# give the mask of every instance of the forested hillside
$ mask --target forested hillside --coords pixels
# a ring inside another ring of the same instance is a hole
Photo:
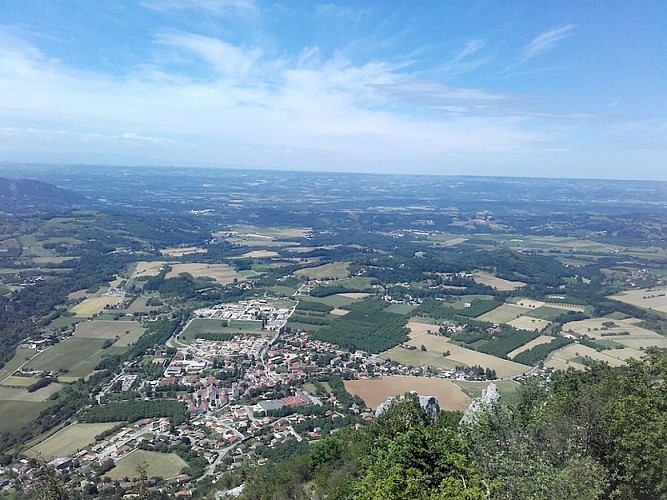
[[[472,424],[461,424],[458,413],[444,413],[434,423],[413,396],[391,406],[389,410],[361,430],[346,429],[289,458],[263,468],[232,473],[222,479],[231,485],[245,478],[244,499],[314,498],[397,499],[568,499],[667,499],[667,451],[664,446],[667,434],[667,352],[654,352],[641,362],[631,362],[626,369],[597,365],[587,372],[569,371],[558,375],[547,385],[526,384],[512,404],[492,404],[476,414]]]

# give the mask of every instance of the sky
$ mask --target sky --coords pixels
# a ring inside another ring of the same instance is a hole
[[[403,0],[318,2],[305,0],[3,0],[0,12],[0,162],[23,162],[93,164],[205,166],[319,171],[667,180],[667,2],[636,0],[445,1]]]

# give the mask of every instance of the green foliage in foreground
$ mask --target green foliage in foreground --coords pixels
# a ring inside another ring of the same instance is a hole
[[[667,497],[667,353],[654,351],[641,362],[631,361],[627,368],[611,368],[606,365],[595,365],[587,372],[570,371],[556,376],[547,388],[533,383],[523,386],[512,404],[490,405],[477,414],[473,424],[459,424],[459,414],[442,413],[438,422],[433,423],[414,397],[408,396],[361,430],[345,429],[291,457],[248,472],[243,498],[255,500],[293,498],[379,499],[456,500],[488,499],[658,499]]]

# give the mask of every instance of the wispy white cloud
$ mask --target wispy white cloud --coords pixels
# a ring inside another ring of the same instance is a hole
[[[523,50],[522,63],[552,48],[560,41],[572,36],[573,33],[577,26],[573,24],[568,24],[558,28],[550,30],[541,34],[532,40]]]
[[[476,39],[467,42],[465,46],[452,60],[452,62],[456,62],[464,59],[471,55],[476,53],[485,47],[486,43],[482,40]]]
[[[163,163],[210,164],[263,167],[328,168],[357,164],[371,168],[415,162],[435,169],[447,155],[524,150],[534,144],[548,143],[553,139],[548,133],[531,131],[528,118],[510,114],[494,115],[476,105],[492,107],[508,97],[481,89],[453,87],[422,79],[411,69],[409,61],[369,60],[355,64],[341,55],[325,58],[316,47],[308,48],[291,58],[271,57],[258,48],[241,47],[219,39],[186,33],[161,33],[157,39],[162,49],[195,55],[194,62],[215,72],[207,79],[190,78],[169,64],[123,77],[75,70],[45,57],[36,48],[8,42],[0,46],[0,152],[14,151],[21,144],[26,152],[59,148],[60,155],[93,155],[88,161],[111,161],[123,152]],[[28,130],[27,123],[38,132]]]
[[[182,50],[186,51],[199,57],[216,69],[220,74],[232,77],[240,77],[248,75],[262,55],[262,50],[255,48],[248,49],[234,46],[224,42],[220,39],[187,33],[170,33],[161,35],[157,38],[157,42]]]

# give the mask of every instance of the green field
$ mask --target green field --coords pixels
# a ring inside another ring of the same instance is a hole
[[[300,269],[292,273],[296,276],[303,276],[315,279],[336,279],[345,278],[349,275],[348,271],[349,263],[345,262],[332,262],[319,266]]]
[[[28,450],[29,456],[40,456],[46,460],[51,460],[58,457],[63,457],[70,456],[85,448],[95,442],[95,437],[103,432],[116,426],[119,422],[110,422],[106,423],[80,423],[72,424],[62,429]]]
[[[414,350],[410,350],[402,347],[396,347],[380,355],[382,358],[391,360],[407,366],[419,367],[428,365],[441,370],[447,370],[454,369],[458,366],[465,364],[450,359],[437,352],[426,352],[422,351],[418,348]]]
[[[478,320],[494,323],[506,323],[526,313],[526,309],[512,304],[505,303],[488,312],[477,317]]]
[[[262,331],[262,321],[258,320],[240,320],[234,319],[229,321],[229,329],[233,330],[252,331]]]
[[[307,300],[320,302],[331,306],[337,308],[348,306],[359,301],[360,299],[342,296],[337,294],[325,297],[308,297]]]
[[[188,467],[187,463],[175,453],[160,453],[142,450],[135,450],[119,460],[114,468],[109,471],[106,475],[113,480],[122,480],[124,477],[133,478],[139,477],[138,466],[145,464],[147,468],[146,473],[148,478],[155,477],[161,477],[166,479],[178,476],[184,468]]]
[[[312,395],[327,394],[333,392],[332,388],[328,382],[317,382],[318,386],[312,382],[308,382],[303,385],[302,389]]]
[[[50,399],[41,403],[18,401],[4,401],[0,402],[0,432],[8,432],[12,433],[20,430],[26,424],[38,417],[41,412],[53,403]]]
[[[122,337],[114,343],[114,347],[126,347],[131,345],[135,343],[143,334],[146,331],[142,328],[134,331]]]
[[[121,339],[128,335],[133,335],[138,338],[137,334],[141,335],[145,330],[137,321],[114,321],[96,320],[94,321],[88,321],[78,324],[73,337],[80,338],[103,339]]]
[[[106,349],[102,349],[105,340],[101,339],[79,338],[71,337],[42,352],[26,364],[26,369],[58,371],[59,370],[67,370],[67,377],[87,377],[92,373],[102,357],[122,353],[126,349],[112,346]]]
[[[36,351],[31,349],[25,349],[17,348],[14,355],[0,370],[0,382],[11,375],[15,371],[25,362],[30,358],[36,354]]]
[[[282,295],[290,297],[294,295],[296,293],[296,289],[289,287],[281,285],[277,285],[279,286],[273,286],[268,288],[268,290],[276,294]]]
[[[546,306],[542,306],[535,309],[526,310],[525,315],[527,316],[545,320],[549,321],[553,321],[557,317],[567,313],[567,311],[562,309],[554,308]]]
[[[147,305],[147,301],[153,298],[157,298],[157,296],[142,296],[136,298],[125,310],[129,313],[147,313],[152,310],[158,310],[161,306],[151,306]]]
[[[76,324],[87,320],[87,317],[79,316],[60,316],[49,323],[49,327],[54,329],[69,328]]]
[[[0,405],[7,401],[16,401],[32,403],[38,403],[46,400],[55,393],[59,391],[63,386],[57,383],[51,383],[51,384],[38,390],[33,392],[29,392],[25,389],[21,389],[12,387],[0,387]],[[27,386],[31,385],[37,381],[37,379],[21,378],[23,380],[28,381]],[[14,378],[19,379],[19,377]]]
[[[180,334],[179,339],[182,340],[194,340],[199,334],[208,332],[213,333],[225,333],[230,332],[228,328],[223,326],[223,321],[219,319],[195,318],[190,322],[185,330]]]
[[[191,341],[195,339],[202,333],[255,333],[264,334],[271,333],[266,330],[261,330],[262,322],[253,320],[233,320],[229,322],[228,326],[223,326],[223,320],[206,318],[196,318],[191,321],[187,327],[179,336],[179,340],[186,341]]]
[[[392,304],[384,310],[391,313],[402,314],[409,314],[417,307],[416,305],[402,304]]]

